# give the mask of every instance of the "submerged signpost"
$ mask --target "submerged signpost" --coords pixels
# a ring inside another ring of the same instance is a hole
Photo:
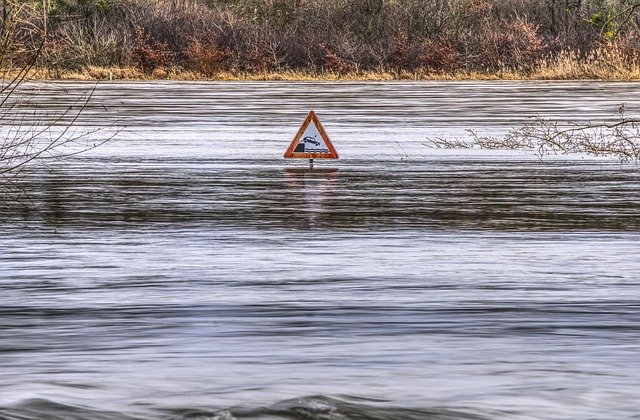
[[[283,158],[298,158],[309,159],[309,169],[313,169],[313,159],[338,159],[338,154],[321,124],[314,111],[310,111],[285,153]]]

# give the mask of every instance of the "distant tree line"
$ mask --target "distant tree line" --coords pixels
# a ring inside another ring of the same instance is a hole
[[[526,74],[564,58],[575,65],[585,61],[599,61],[604,67],[637,66],[640,53],[640,2],[626,0],[224,0],[3,0],[3,28],[14,10],[31,1],[30,12],[21,17],[11,53],[11,62],[21,66],[31,56],[28,52],[41,48],[37,66],[49,69],[81,69],[88,66],[109,67],[133,67],[150,74],[159,69],[172,68],[212,76],[220,72],[269,72],[286,71],[348,73],[368,71],[403,72],[472,72],[489,73],[512,71]],[[40,39],[30,27],[46,27],[46,38]]]

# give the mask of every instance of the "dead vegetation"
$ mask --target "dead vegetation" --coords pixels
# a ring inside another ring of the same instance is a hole
[[[593,156],[608,156],[617,158],[622,163],[632,162],[637,164],[640,160],[640,119],[626,117],[624,103],[619,107],[618,120],[610,123],[572,122],[563,124],[540,117],[533,118],[523,126],[511,129],[505,135],[500,137],[479,135],[474,130],[468,130],[471,136],[470,140],[436,138],[427,140],[424,144],[429,147],[455,149],[467,149],[471,148],[511,150],[531,150],[541,159],[547,156],[565,154],[583,154]]]
[[[640,52],[640,5],[623,0],[552,0],[543,2],[531,0],[323,0],[54,0],[7,0],[9,10],[19,3],[31,5],[43,12],[22,20],[26,34],[29,26],[40,28],[46,21],[49,36],[35,66],[52,76],[69,77],[73,74],[91,78],[96,76],[94,69],[112,69],[111,77],[225,78],[280,77],[289,74],[304,74],[308,78],[340,77],[355,79],[376,73],[398,79],[505,78],[565,79],[582,78],[613,79],[639,79],[640,73],[638,59]],[[36,36],[25,38],[15,45],[14,58],[18,64],[26,50],[33,49],[41,40]],[[135,68],[137,73],[121,70]]]
[[[68,98],[68,93],[60,88],[60,94],[67,104],[43,103],[41,97],[47,86],[29,81],[36,63],[48,43],[46,14],[38,5],[18,0],[4,0],[2,13],[0,17],[0,36],[2,40],[0,47],[0,195],[0,202],[4,205],[14,202],[13,198],[24,197],[27,193],[21,189],[19,183],[26,169],[32,165],[56,162],[97,147],[111,138],[113,134],[95,136],[96,132],[117,124],[116,120],[105,119],[98,127],[91,128],[81,127],[76,123],[92,99],[95,87],[73,98]]]

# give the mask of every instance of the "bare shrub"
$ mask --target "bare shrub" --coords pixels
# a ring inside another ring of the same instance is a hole
[[[202,40],[196,38],[188,46],[185,53],[190,69],[205,75],[211,77],[220,72],[229,70],[231,66],[230,62],[231,54],[220,46],[214,36]]]
[[[482,57],[486,68],[518,70],[530,70],[542,57],[544,49],[544,44],[538,35],[536,26],[523,20],[519,19],[511,23],[507,24],[504,29],[491,30],[483,43]]]
[[[152,41],[143,28],[139,27],[136,31],[136,40],[131,53],[133,63],[142,70],[147,73],[151,73],[156,69],[162,67],[169,67],[175,64],[175,53],[169,49],[166,43]]]
[[[0,193],[3,197],[0,207],[7,205],[4,198],[16,199],[26,197],[27,193],[22,191],[18,182],[27,168],[33,165],[54,162],[85,152],[99,146],[113,137],[114,133],[103,129],[117,126],[117,120],[105,120],[97,128],[81,128],[77,123],[81,115],[92,100],[95,87],[78,96],[66,105],[55,103],[42,103],[42,91],[48,87],[27,81],[31,70],[47,46],[47,21],[38,4],[31,2],[13,1],[9,0],[4,3],[6,7],[0,17],[0,32],[2,41],[0,43]],[[59,98],[69,94],[62,89]],[[95,135],[100,130],[103,135]]]
[[[233,69],[242,72],[288,71],[349,73],[367,71],[403,73],[419,71],[512,72],[525,75],[538,74],[538,69],[557,63],[564,67],[568,61],[580,62],[605,56],[601,46],[603,42],[614,42],[621,48],[620,53],[631,56],[637,52],[640,26],[633,24],[640,8],[621,1],[445,0],[430,2],[416,0],[244,0],[240,1],[218,0],[67,0],[52,2],[55,10],[50,12],[46,55],[41,55],[40,64],[47,68],[77,69],[89,66],[137,66],[150,75],[157,68],[200,67],[202,75],[215,73],[209,62],[223,70]],[[13,62],[24,64],[27,54],[41,43],[37,33],[26,26],[43,27],[43,14],[32,12],[22,23],[23,30],[16,33]],[[33,0],[6,0],[15,4],[41,4]],[[613,72],[611,77],[619,77],[630,68],[627,61],[624,72]],[[215,34],[215,42],[207,34]]]
[[[430,148],[447,149],[473,149],[475,145],[473,142],[457,139],[450,139],[440,137],[436,138],[427,138],[427,142],[421,144]]]
[[[355,68],[347,60],[341,57],[336,53],[334,49],[324,44],[320,44],[319,47],[322,52],[323,56],[323,61],[324,69],[329,72],[342,73],[342,74],[351,72]]]
[[[59,27],[54,37],[48,36],[40,61],[45,67],[54,68],[76,69],[89,66],[114,66],[125,61],[125,50],[130,47],[121,34],[116,33],[109,24],[101,20],[97,20],[87,24],[80,22],[71,22]]]
[[[518,18],[512,25],[512,47],[510,57],[512,66],[516,68],[529,70],[542,58],[545,46],[543,41],[538,34],[539,26]]]
[[[46,26],[44,18],[35,4],[16,0],[5,0],[0,23],[0,70],[4,82],[5,72],[15,66],[28,70],[35,64],[38,57],[46,40],[44,28]]]
[[[254,47],[249,53],[249,63],[247,67],[248,70],[256,72],[266,72],[270,70],[274,67],[273,58],[274,54],[264,50],[258,47]]]
[[[29,164],[36,162],[55,161],[81,153],[99,146],[110,139],[108,135],[99,140],[91,136],[105,127],[84,129],[76,126],[76,122],[93,97],[94,89],[91,89],[68,105],[55,108],[38,107],[38,99],[40,95],[40,86],[22,87],[11,92],[3,92],[0,113],[3,129],[0,133],[0,176],[4,182],[16,179]],[[27,108],[35,109],[27,115]]]
[[[429,71],[452,71],[460,67],[460,62],[459,55],[452,41],[448,39],[442,39],[437,41],[427,40],[422,44],[418,58],[419,66]]]
[[[395,38],[395,46],[390,59],[392,65],[398,70],[403,70],[415,68],[415,55],[412,47],[405,33],[398,33]]]
[[[529,149],[534,151],[540,159],[550,155],[580,153],[595,156],[610,156],[615,157],[624,163],[640,161],[640,119],[628,118],[624,114],[624,104],[620,106],[618,121],[611,123],[581,123],[573,122],[562,124],[544,118],[538,117],[520,127],[512,129],[503,137],[481,136],[470,130],[474,142],[482,148],[487,149]]]

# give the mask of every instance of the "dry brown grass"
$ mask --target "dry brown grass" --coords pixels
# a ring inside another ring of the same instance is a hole
[[[640,53],[630,42],[606,42],[598,45],[586,54],[568,50],[540,59],[533,65],[520,66],[504,65],[484,71],[455,69],[447,70],[435,70],[427,66],[412,71],[403,69],[357,70],[336,66],[321,71],[303,70],[237,70],[226,63],[228,56],[212,48],[199,48],[191,52],[191,60],[198,60],[198,65],[185,68],[166,63],[146,67],[142,66],[112,67],[86,66],[75,69],[32,69],[30,76],[37,79],[83,80],[173,80],[260,81],[384,81],[407,80],[443,81],[466,80],[606,80],[610,81],[627,80],[640,80]]]
[[[640,80],[640,67],[612,68],[596,63],[584,63],[574,60],[572,55],[564,56],[552,65],[546,62],[531,73],[508,70],[486,73],[473,71],[437,72],[418,71],[413,73],[405,71],[399,72],[380,71],[354,72],[345,73],[329,72],[315,73],[300,71],[274,71],[253,73],[228,71],[206,74],[174,68],[158,67],[148,74],[136,67],[114,68],[106,68],[93,66],[74,70],[57,70],[33,69],[28,78],[44,80],[70,80],[87,81],[110,80],[132,80],[229,81],[352,81],[371,82],[394,81],[466,81],[529,80],[602,80],[609,81]]]
[[[134,80],[144,81],[163,80],[188,81],[288,81],[292,82],[321,81],[383,82],[388,81],[476,81],[523,80],[592,80],[623,81],[640,80],[640,69],[634,72],[605,75],[601,74],[595,77],[575,77],[575,72],[571,76],[566,72],[555,70],[555,78],[549,75],[551,71],[546,68],[544,73],[539,73],[528,75],[515,72],[486,73],[472,72],[438,73],[416,73],[370,72],[341,74],[328,72],[322,73],[311,73],[296,71],[267,72],[257,73],[222,72],[209,76],[189,71],[184,71],[174,68],[158,68],[148,74],[135,67],[119,68],[109,68],[91,67],[77,70],[51,70],[35,69],[30,72],[28,78],[32,80],[105,81],[121,80],[125,81]]]
[[[552,58],[542,60],[531,74],[531,79],[550,80],[585,79],[614,80],[640,80],[640,61],[637,53],[628,50],[618,43],[607,43],[599,46],[584,56],[574,51],[564,51]]]

